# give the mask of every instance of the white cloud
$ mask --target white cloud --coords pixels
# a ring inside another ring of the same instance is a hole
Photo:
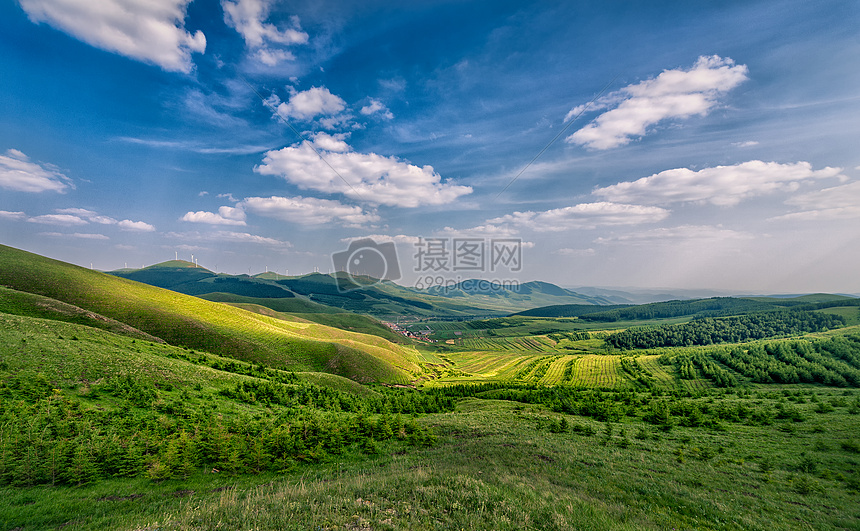
[[[279,30],[275,25],[266,22],[272,2],[268,0],[222,0],[221,4],[224,11],[224,19],[226,24],[236,30],[244,39],[247,47],[254,51],[253,56],[262,63],[270,66],[274,66],[281,62],[295,60],[294,54],[272,45],[281,45],[303,44],[308,42],[309,35],[301,30],[299,18],[295,16],[290,18],[290,26]]]
[[[395,117],[386,106],[376,99],[370,98],[370,101],[368,105],[364,106],[360,109],[360,113],[367,116],[377,114],[383,118],[389,120],[393,119]]]
[[[860,206],[855,206],[851,207],[845,207],[829,208],[791,213],[779,216],[768,218],[769,221],[827,221],[849,219],[856,219],[860,218]]]
[[[268,66],[275,66],[281,62],[286,61],[291,61],[295,60],[295,56],[290,52],[282,50],[276,49],[261,48],[253,55],[262,63]]]
[[[690,70],[679,69],[665,70],[655,78],[625,87],[602,98],[590,106],[587,110],[599,110],[614,107],[600,115],[590,123],[566,138],[567,142],[581,145],[593,149],[608,149],[629,143],[633,138],[645,135],[647,128],[664,120],[687,118],[696,115],[704,116],[719,103],[717,98],[747,79],[748,68],[744,65],[735,65],[732,59],[715,56],[701,56]],[[586,110],[586,106],[581,105],[572,109],[566,117],[566,121]]]
[[[841,168],[826,167],[820,170],[813,170],[809,162],[786,164],[754,160],[731,166],[718,166],[695,171],[684,168],[671,169],[633,181],[624,182],[594,190],[593,194],[611,201],[652,204],[664,204],[676,202],[697,202],[725,206],[732,206],[747,198],[780,191],[795,191],[803,181],[841,176]]]
[[[20,221],[25,219],[27,215],[23,212],[19,212],[9,211],[0,210],[0,219],[3,219],[15,221]]]
[[[582,249],[563,248],[551,251],[551,253],[563,256],[574,256],[579,257],[592,256],[596,254],[595,249],[591,248]]]
[[[101,216],[96,212],[90,210],[79,208],[68,208],[64,209],[57,209],[56,212],[60,214],[68,214],[86,219],[87,221],[101,224],[110,225],[117,224],[118,220],[105,216]]]
[[[155,227],[147,223],[140,221],[122,220],[117,223],[117,225],[121,230],[139,232],[151,232],[155,231]]]
[[[189,73],[192,69],[191,54],[205,52],[206,38],[199,29],[193,35],[185,30],[184,21],[189,0],[157,0],[137,1],[115,0],[20,0],[20,4],[34,23],[44,22],[69,34],[95,47],[148,63],[155,64],[168,71]]]
[[[413,245],[420,242],[421,238],[416,236],[402,235],[388,236],[390,235],[372,234],[374,235],[356,236],[343,238],[339,241],[347,243],[354,241],[366,239],[371,239],[377,243],[389,242],[393,242],[397,244],[408,244]]]
[[[96,240],[109,240],[109,237],[101,234],[85,233],[71,233],[45,232],[40,233],[40,235],[54,237],[85,239]]]
[[[261,174],[279,176],[304,189],[311,189],[327,193],[341,193],[355,200],[408,208],[424,205],[436,205],[450,203],[460,196],[472,193],[472,188],[444,182],[430,165],[419,167],[397,159],[372,153],[363,154],[344,150],[350,148],[342,140],[320,132],[314,139],[314,146],[319,151],[319,155],[305,143],[295,145],[266,153],[263,164],[255,167],[255,171]],[[337,146],[338,151],[328,151],[324,146]]]
[[[313,135],[313,141],[314,147],[320,150],[331,152],[346,152],[350,151],[350,147],[345,140],[347,138],[348,134],[341,134],[331,135],[321,132]]]
[[[260,153],[270,148],[266,146],[234,144],[215,147],[195,141],[180,141],[145,139],[130,137],[116,137],[120,141],[155,148],[161,148],[183,150],[206,154],[247,154]],[[225,121],[235,121],[235,119],[226,114],[220,113],[212,108],[208,103],[203,101],[207,98],[199,91],[188,97],[192,99],[197,99],[196,103],[191,104],[195,111],[204,114],[209,118],[223,125]],[[198,195],[203,196],[207,195],[208,191],[201,191]],[[190,103],[189,98],[185,102]]]
[[[116,225],[122,230],[146,232],[150,232],[155,231],[155,227],[147,223],[140,221],[135,222],[127,219],[120,221],[110,217],[100,215],[96,212],[90,210],[79,208],[67,208],[65,209],[56,209],[58,213],[80,218],[86,222],[96,223],[106,225]],[[43,218],[47,216],[39,216]]]
[[[25,154],[15,149],[8,149],[4,155],[0,155],[0,187],[15,191],[34,192],[54,191],[63,193],[70,188],[74,188],[69,178],[64,175],[51,165],[31,162]]]
[[[508,224],[492,224],[492,220],[484,224],[464,229],[457,229],[446,226],[435,236],[455,237],[462,238],[510,238],[518,236],[519,232],[518,227]]]
[[[208,233],[203,233],[195,231],[181,233],[171,232],[166,234],[166,236],[187,241],[195,241],[225,243],[246,243],[264,245],[277,248],[287,248],[292,246],[289,242],[248,233],[228,231],[216,231]],[[187,244],[177,246],[182,249],[186,249]]]
[[[770,221],[786,221],[790,220],[805,221],[814,221],[852,219],[860,218],[860,180],[847,184],[798,195],[785,201],[786,204],[793,205],[805,210],[771,218]]]
[[[735,142],[731,144],[734,147],[741,147],[739,148],[752,147],[758,145],[759,145],[759,141],[745,141],[741,142]]]
[[[562,231],[574,229],[589,229],[601,226],[629,225],[658,222],[669,216],[670,211],[659,207],[603,202],[578,204],[574,206],[559,208],[541,212],[516,212],[501,217],[488,220],[487,223],[494,225],[511,225],[530,229],[538,232],[555,231]]]
[[[76,226],[89,224],[87,223],[89,222],[75,215],[63,214],[46,214],[48,215],[43,215],[32,217],[27,220],[29,222],[35,223],[68,226]]]
[[[785,203],[807,209],[840,208],[860,206],[860,181],[855,181],[850,183],[824,189],[795,196],[786,200]]]
[[[347,103],[338,96],[333,94],[326,87],[313,87],[303,92],[294,92],[291,96],[288,102],[280,103],[277,107],[278,114],[285,118],[297,118],[303,120],[308,120],[319,115],[333,115],[338,113],[345,109]]]
[[[713,244],[721,242],[726,242],[756,239],[757,236],[749,233],[725,229],[718,226],[682,225],[677,227],[657,228],[615,236],[597,238],[594,243],[603,244],[620,243],[625,245],[672,246],[681,243],[690,242],[698,244]]]
[[[340,222],[350,226],[358,226],[379,221],[380,217],[374,212],[364,212],[359,206],[351,206],[343,204],[338,201],[299,196],[295,197],[281,197],[273,196],[268,198],[260,197],[250,197],[243,200],[240,205],[247,210],[259,215],[303,225],[316,225],[334,222]]]
[[[221,206],[218,213],[206,212],[207,211],[188,212],[180,219],[181,221],[212,224],[219,225],[225,225],[246,226],[245,220],[246,216],[243,209],[235,207]]]

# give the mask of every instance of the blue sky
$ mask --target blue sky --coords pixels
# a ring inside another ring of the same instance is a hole
[[[100,270],[137,267],[179,257],[228,273],[329,271],[332,255],[362,237],[395,242],[404,285],[424,277],[544,280],[567,286],[589,285],[719,289],[740,292],[860,292],[860,78],[860,6],[855,1],[635,2],[280,2],[272,0],[153,0],[144,4],[112,0],[21,0],[0,5],[0,242]],[[456,241],[492,247],[494,242],[521,241],[522,262],[481,272],[452,268]],[[432,272],[415,256],[428,239],[449,247],[451,262]]]

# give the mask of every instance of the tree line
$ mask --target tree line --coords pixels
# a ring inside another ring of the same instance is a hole
[[[613,347],[623,350],[702,345],[743,342],[776,337],[796,335],[827,330],[845,326],[845,319],[838,315],[818,312],[791,310],[784,310],[721,318],[700,318],[681,324],[631,328],[608,336],[605,341]]]

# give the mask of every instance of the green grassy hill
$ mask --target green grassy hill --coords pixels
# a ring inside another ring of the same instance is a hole
[[[112,275],[213,300],[261,304],[277,311],[329,313],[318,308],[323,306],[339,310],[384,317],[403,316],[434,317],[455,317],[496,316],[536,307],[557,304],[607,305],[609,300],[599,296],[585,296],[545,282],[529,282],[517,285],[490,285],[478,280],[465,281],[456,285],[423,289],[405,287],[389,281],[380,282],[371,278],[358,279],[361,285],[355,284],[352,278],[343,273],[325,274],[319,273],[290,277],[271,272],[251,276],[219,274],[183,261],[170,261],[140,269],[111,271]],[[224,295],[214,294],[226,294],[258,300],[226,300]]]
[[[0,346],[0,526],[4,529],[584,529],[857,529],[860,443],[860,325],[795,337],[733,344],[612,351],[606,349],[609,329],[626,324],[515,316],[485,321],[419,323],[463,345],[434,344],[419,351],[359,331],[376,331],[377,321],[348,313],[305,314],[319,322],[248,303],[221,304],[94,272],[6,247],[0,247]],[[795,306],[856,320],[858,308],[851,300],[819,300]],[[356,381],[406,382],[420,358],[427,368],[422,389],[363,385]],[[354,378],[307,371],[319,367]]]
[[[316,314],[329,313],[350,313],[345,310],[317,303],[302,297],[272,298],[244,296],[232,293],[215,292],[198,295],[198,297],[215,302],[221,302],[233,304],[254,304],[267,307],[277,312],[296,313],[312,313]]]
[[[286,321],[101,273],[4,246],[0,246],[0,285],[66,303],[122,323],[172,344],[219,354],[246,361],[293,370],[327,372],[344,376],[360,381],[406,382],[422,371],[415,350],[374,336],[340,330],[315,323]],[[26,307],[28,303],[20,301],[14,304]]]

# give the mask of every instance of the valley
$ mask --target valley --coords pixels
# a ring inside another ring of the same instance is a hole
[[[387,325],[373,316],[324,305],[312,290],[296,281],[285,296],[271,283],[225,280],[233,291],[199,293],[200,297],[82,268],[0,246],[0,491],[8,502],[0,511],[0,520],[7,529],[217,529],[221,528],[430,529],[664,529],[859,528],[860,468],[860,298],[822,294],[783,298],[710,298],[639,304],[585,304],[581,301],[523,309],[487,319],[499,309],[467,296],[457,311],[478,308],[468,319],[445,310],[400,316]],[[183,264],[169,264],[144,280],[174,287],[216,277]],[[389,287],[400,305],[431,304],[435,296]],[[337,278],[319,274],[313,285],[336,289]]]

